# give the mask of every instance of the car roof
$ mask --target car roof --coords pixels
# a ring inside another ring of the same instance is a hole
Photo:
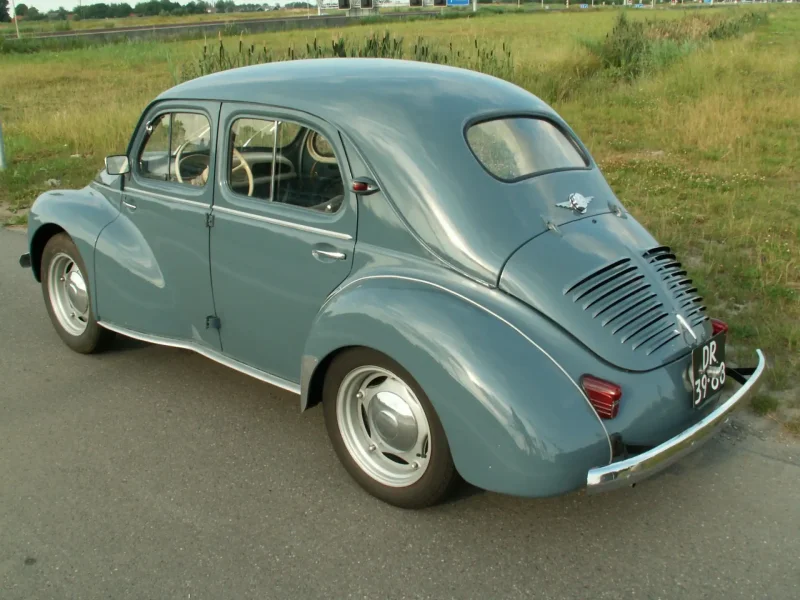
[[[157,100],[201,100],[258,103],[307,112],[331,123],[354,145],[386,194],[408,224],[427,247],[463,273],[487,283],[496,283],[505,260],[511,252],[544,227],[538,211],[518,209],[531,197],[531,186],[522,183],[511,186],[497,181],[480,166],[465,140],[465,129],[470,123],[494,117],[535,114],[551,120],[567,131],[572,131],[546,103],[527,91],[507,81],[470,70],[422,62],[389,59],[329,58],[278,62],[229,70],[198,78],[165,91]]]
[[[334,122],[361,115],[368,105],[386,109],[412,100],[416,112],[436,113],[446,110],[473,113],[477,110],[506,109],[518,104],[519,108],[530,109],[533,96],[520,88],[503,80],[470,70],[422,62],[392,59],[346,58],[327,58],[276,62],[233,69],[207,75],[178,85],[164,92],[158,99],[187,99],[252,102],[303,110]],[[539,100],[537,109],[551,112],[546,104]],[[391,120],[391,112],[386,112],[386,119]]]

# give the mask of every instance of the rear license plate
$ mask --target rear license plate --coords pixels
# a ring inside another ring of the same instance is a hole
[[[725,333],[721,332],[716,335],[692,352],[692,368],[693,406],[698,407],[711,397],[721,391],[726,378],[725,353]]]

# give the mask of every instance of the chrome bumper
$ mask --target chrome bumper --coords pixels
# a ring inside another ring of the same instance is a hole
[[[589,470],[587,478],[587,492],[593,494],[631,485],[659,472],[679,459],[697,449],[715,433],[727,419],[728,415],[741,400],[752,395],[755,391],[765,368],[765,359],[762,351],[757,349],[758,363],[749,378],[735,377],[743,382],[739,390],[706,417],[691,427],[655,448],[633,457]]]

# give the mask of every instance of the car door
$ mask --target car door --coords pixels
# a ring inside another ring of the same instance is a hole
[[[220,350],[218,330],[207,326],[207,317],[214,315],[209,265],[209,231],[207,223],[213,196],[214,150],[216,146],[216,128],[220,104],[212,102],[166,102],[156,104],[145,116],[129,148],[131,171],[125,179],[120,216],[101,233],[96,246],[96,285],[99,314],[103,321],[138,332],[180,340],[188,340]]]
[[[217,151],[218,160],[211,235],[211,274],[224,354],[289,381],[299,382],[301,353],[312,321],[329,294],[345,279],[351,269],[357,221],[356,197],[347,191],[350,178],[338,132],[327,123],[283,110],[269,110],[256,105],[231,103],[222,105]]]

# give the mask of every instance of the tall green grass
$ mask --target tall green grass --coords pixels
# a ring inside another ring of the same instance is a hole
[[[494,40],[475,37],[468,46],[456,46],[418,36],[412,44],[388,31],[357,37],[335,36],[329,45],[320,43],[316,36],[302,47],[293,45],[280,49],[263,45],[247,44],[242,39],[232,51],[225,44],[221,35],[215,47],[204,43],[200,56],[181,65],[173,75],[177,83],[215,72],[245,66],[297,59],[336,57],[363,57],[404,59],[451,65],[475,70],[513,82],[527,89],[535,90],[537,95],[549,102],[565,101],[598,84],[598,79],[619,79],[630,80],[660,71],[709,42],[739,36],[767,20],[766,14],[752,12],[716,15],[694,15],[672,20],[633,20],[623,11],[619,15],[611,31],[601,40],[582,40],[580,46],[590,52],[568,55],[545,68],[529,63],[515,64],[512,46],[503,42],[498,49]]]
[[[749,12],[739,15],[694,15],[671,21],[657,20],[633,21],[622,11],[612,31],[601,41],[589,40],[583,41],[583,46],[598,59],[602,69],[612,76],[632,80],[646,73],[652,73],[662,69],[708,42],[737,37],[766,22],[768,16],[762,12]]]
[[[446,45],[438,44],[419,35],[413,44],[405,42],[404,38],[386,31],[381,34],[374,32],[364,37],[355,39],[341,36],[334,37],[329,44],[321,44],[315,35],[313,41],[299,47],[293,45],[281,50],[270,49],[265,45],[257,47],[253,44],[247,45],[240,39],[237,48],[232,52],[227,49],[221,36],[215,48],[204,43],[201,55],[196,59],[188,62],[181,67],[176,77],[176,81],[184,81],[212,73],[239,67],[289,60],[317,58],[380,58],[403,59],[462,67],[490,74],[507,79],[512,79],[514,75],[514,66],[511,49],[504,44],[497,51],[492,43],[476,38],[465,48],[454,47],[452,43]]]

